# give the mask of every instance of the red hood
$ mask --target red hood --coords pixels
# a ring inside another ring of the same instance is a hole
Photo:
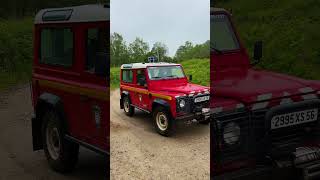
[[[192,94],[204,93],[204,92],[209,90],[209,87],[199,85],[190,83],[186,82],[188,81],[183,81],[179,80],[181,81],[163,81],[160,83],[156,85],[157,84],[153,84],[152,87],[155,87],[151,90],[156,91],[163,91],[167,93],[175,95]]]
[[[310,92],[313,90],[310,87],[308,81],[301,79],[280,74],[265,71],[251,70],[237,70],[233,69],[232,71],[219,72],[220,77],[224,77],[224,79],[216,79],[212,81],[212,90],[213,96],[226,97],[234,99],[245,104],[254,102],[259,100],[259,96],[268,94],[270,99],[279,98],[285,95],[293,95]]]
[[[204,86],[196,85],[197,84],[186,83],[188,84],[178,86],[164,87],[159,88],[159,90],[164,91],[168,91],[172,92],[181,93],[187,94],[194,93],[196,94],[200,92],[201,93],[202,93],[206,90],[209,90],[209,88]]]

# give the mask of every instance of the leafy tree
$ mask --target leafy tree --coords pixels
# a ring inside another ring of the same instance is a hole
[[[141,62],[146,60],[149,51],[149,47],[148,43],[143,41],[144,40],[140,38],[136,38],[133,42],[129,44],[129,50],[131,61],[132,62]]]
[[[156,44],[155,42],[151,51],[151,54],[159,59],[157,60],[159,61],[164,61],[169,58],[167,58],[168,48],[164,43],[160,42],[156,42]]]
[[[110,44],[110,51],[111,61],[111,65],[118,66],[124,63],[128,62],[130,56],[129,55],[128,49],[125,42],[123,38],[120,34],[116,33],[114,33],[111,35]]]

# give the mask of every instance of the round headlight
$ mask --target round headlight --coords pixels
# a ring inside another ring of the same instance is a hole
[[[239,125],[233,122],[228,123],[225,127],[224,125],[223,133],[223,136],[224,142],[228,144],[228,145],[232,145],[237,143],[240,139],[240,129]]]
[[[184,108],[185,106],[185,100],[181,99],[179,103],[180,108]]]

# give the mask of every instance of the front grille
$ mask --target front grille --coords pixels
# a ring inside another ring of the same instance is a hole
[[[266,114],[268,111],[268,109],[262,109],[264,110],[259,110],[251,112],[252,132],[253,142],[257,145],[254,147],[257,147],[255,151],[258,157],[261,157],[261,153],[262,154],[274,157],[280,156],[287,155],[295,151],[296,148],[302,145],[312,135],[313,131],[306,131],[306,128],[312,129],[316,126],[318,122],[314,122],[296,125],[294,126],[285,127],[273,130],[270,129],[271,119],[266,119]]]
[[[303,146],[303,144],[310,140],[320,140],[320,115],[318,115],[318,121],[312,122],[271,130],[271,118],[266,116],[272,115],[272,117],[277,113],[289,113],[317,107],[320,107],[320,101],[303,103],[296,103],[292,105],[283,105],[269,109],[263,109],[252,111],[247,110],[239,111],[225,112],[213,115],[212,119],[211,128],[211,147],[213,155],[213,161],[217,162],[222,161],[222,162],[238,160],[249,158],[250,159],[255,158],[259,162],[265,162],[267,156],[274,158],[283,157],[289,157],[294,152],[296,148]],[[236,122],[240,124],[241,128],[241,144],[229,146],[223,141],[223,127],[229,122]],[[281,108],[281,112],[276,109],[280,107]]]
[[[213,115],[213,121],[211,124],[211,140],[213,143],[211,148],[213,152],[213,158],[215,162],[220,161],[224,162],[229,161],[239,160],[247,158],[249,155],[249,149],[248,145],[249,135],[249,114],[245,111],[229,112],[218,114]],[[229,132],[224,132],[224,128],[231,122],[236,123],[240,128],[240,139],[238,143],[231,145],[227,144],[224,140],[224,134]]]
[[[178,112],[184,111],[182,112],[192,113],[201,112],[203,107],[204,108],[205,108],[209,106],[209,101],[204,101],[199,103],[195,103],[194,100],[195,98],[203,96],[208,96],[208,94],[201,94],[203,95],[199,95],[190,97],[189,96],[181,97],[178,99],[177,100],[177,108]],[[186,102],[186,104],[184,108],[180,108],[179,104],[179,100],[181,99],[184,99]]]

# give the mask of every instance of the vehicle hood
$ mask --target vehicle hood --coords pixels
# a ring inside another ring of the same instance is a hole
[[[164,91],[171,94],[181,95],[185,95],[194,94],[203,93],[209,91],[209,87],[198,85],[190,83],[183,83],[185,84],[181,84],[161,87],[157,88],[160,91]]]
[[[243,103],[247,104],[255,102],[269,99],[280,98],[287,96],[295,95],[304,93],[304,94],[313,92],[315,90],[308,81],[298,78],[277,73],[272,72],[249,69],[249,70],[236,71],[228,72],[222,72],[218,75],[222,78],[217,78],[213,80],[211,85],[212,89],[211,92],[214,96],[231,98]]]

